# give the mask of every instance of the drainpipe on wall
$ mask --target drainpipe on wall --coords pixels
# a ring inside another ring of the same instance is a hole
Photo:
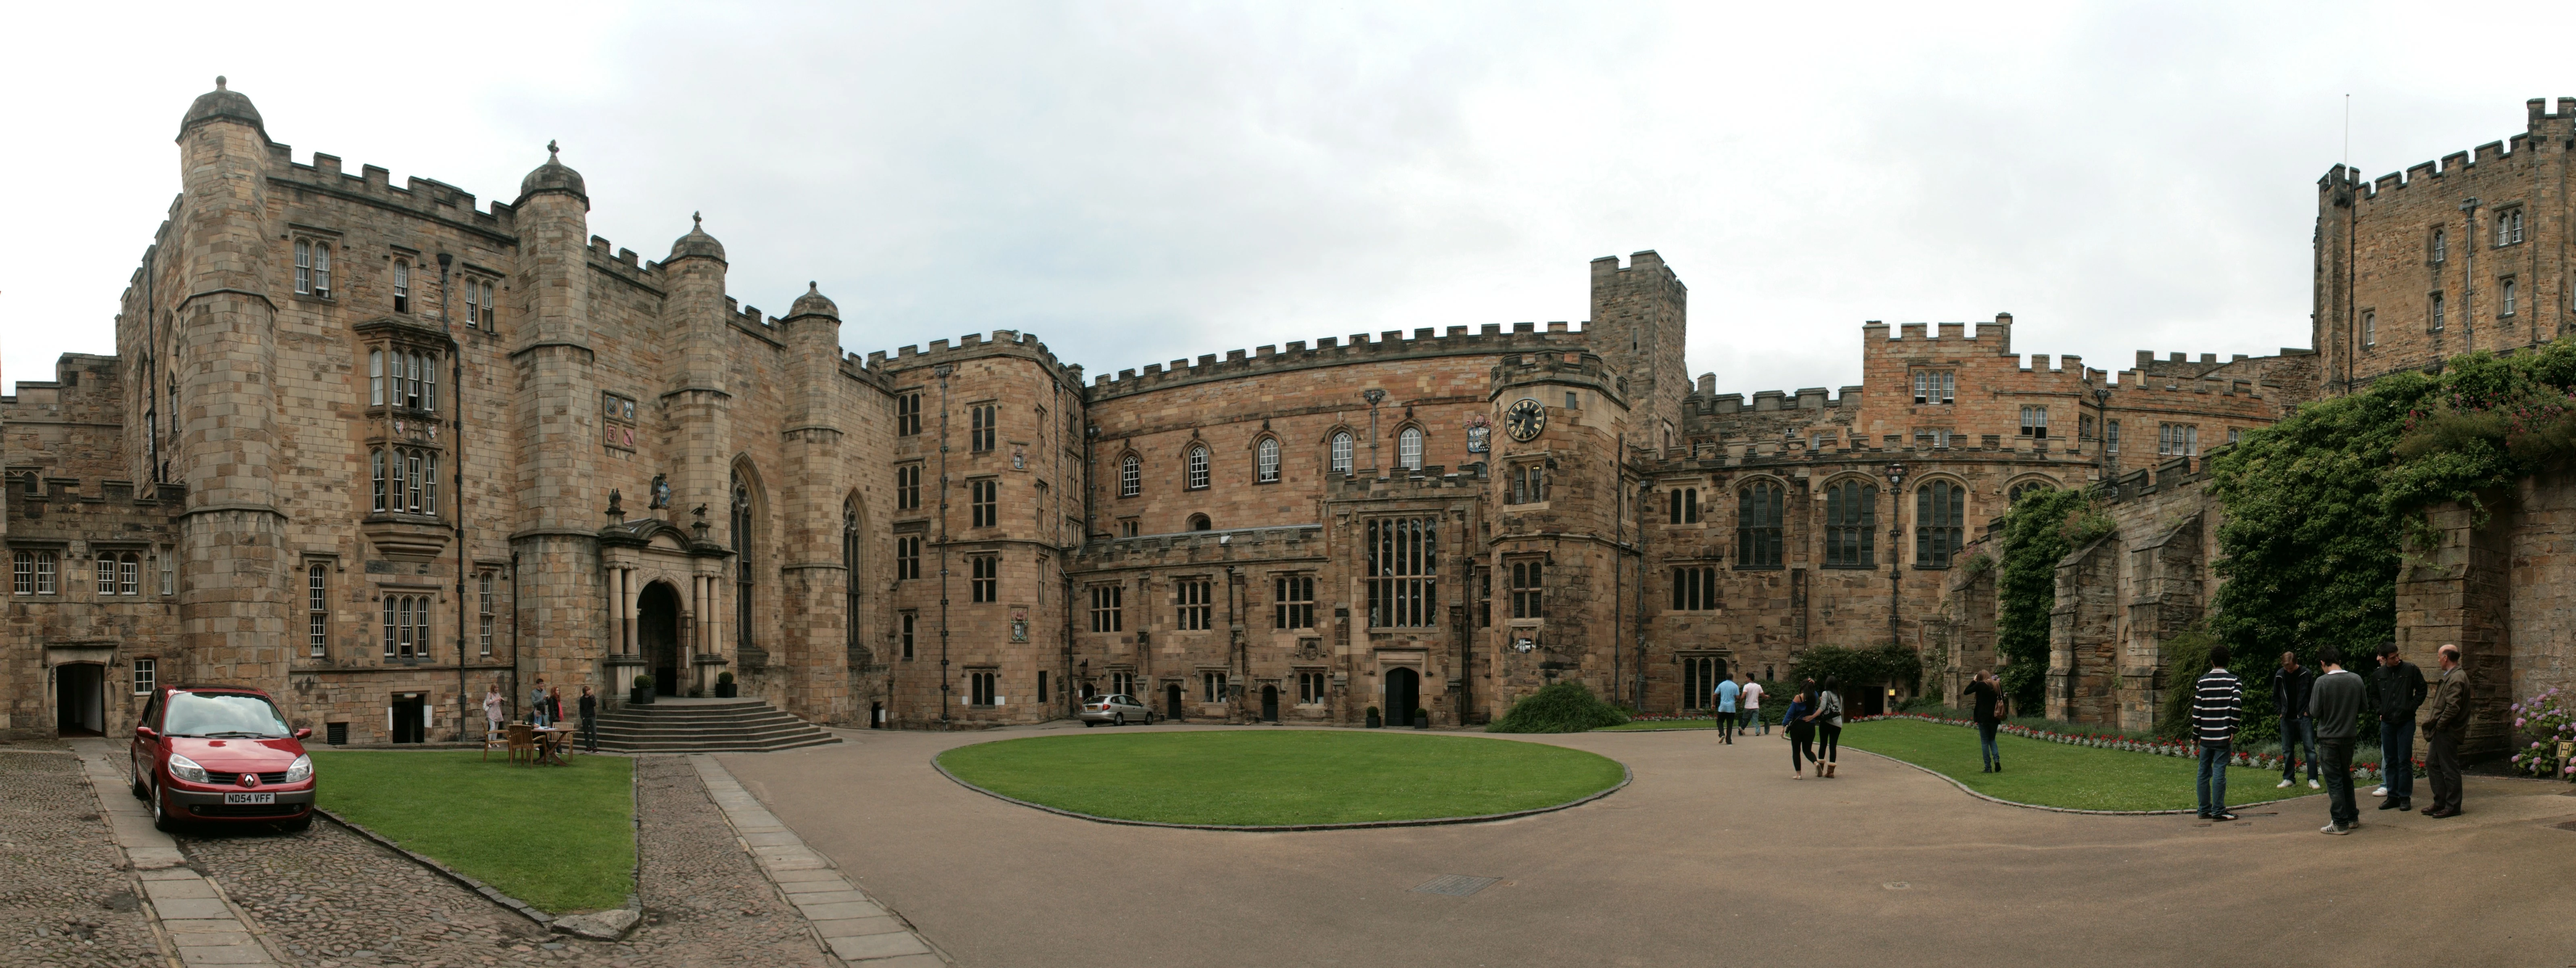
[[[466,545],[464,476],[462,472],[465,455],[463,434],[466,387],[462,377],[463,344],[456,337],[450,320],[448,292],[453,255],[441,251],[436,257],[441,271],[440,320],[449,340],[451,360],[451,406],[453,410],[451,509],[455,516],[454,531],[457,543],[456,591],[457,595],[456,658],[458,681],[458,742],[467,742],[467,710],[469,701],[466,668],[467,576],[470,556]]]
[[[949,376],[953,373],[954,365],[942,364],[934,370],[940,382],[940,442],[938,452],[938,494],[940,604],[940,671],[939,720],[943,731],[950,723],[949,649],[950,627],[949,600],[950,551],[947,513],[950,501],[946,460],[949,449]]]
[[[2469,197],[2460,202],[2459,208],[2464,214],[2464,281],[2461,312],[2464,346],[2463,352],[2474,352],[2474,286],[2475,282],[2474,265],[2475,252],[2480,239],[2476,224],[2475,210],[2480,206],[2479,198]]]

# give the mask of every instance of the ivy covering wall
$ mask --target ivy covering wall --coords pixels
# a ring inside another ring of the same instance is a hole
[[[2042,706],[2042,693],[2049,664],[2050,616],[2055,604],[2055,565],[2068,554],[2111,532],[2115,526],[2084,489],[2027,491],[2004,515],[2004,534],[1997,564],[1997,650],[2002,659],[2001,686],[2017,710],[2035,714]]]

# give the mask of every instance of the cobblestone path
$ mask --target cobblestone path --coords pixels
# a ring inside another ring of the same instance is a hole
[[[685,757],[652,757],[639,760],[644,923],[620,943],[586,941],[550,932],[454,883],[326,820],[294,835],[261,829],[179,837],[191,864],[219,883],[293,963],[318,968],[404,965],[431,968],[518,965],[595,965],[613,968],[684,968],[729,965],[827,968],[796,909],[784,904],[739,847]],[[60,964],[126,967],[143,960],[61,960]],[[154,951],[148,930],[142,937],[143,951]],[[79,794],[77,773],[64,774]]]
[[[0,748],[0,966],[63,966],[67,968],[129,968],[160,963],[163,957],[126,873],[118,869],[119,855],[74,756],[67,752],[30,752],[23,743]]]

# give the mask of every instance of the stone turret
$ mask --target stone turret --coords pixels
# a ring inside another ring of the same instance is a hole
[[[811,283],[776,327],[786,344],[786,384],[781,456],[785,471],[779,491],[783,520],[781,602],[784,614],[774,662],[787,674],[783,684],[792,702],[842,719],[850,714],[847,650],[849,614],[844,594],[850,583],[841,552],[843,484],[834,470],[845,465],[847,438],[835,405],[846,384],[840,369],[839,317],[836,305]]]
[[[514,411],[518,416],[518,526],[511,538],[519,573],[522,652],[532,673],[560,682],[587,679],[586,664],[601,651],[598,529],[607,494],[599,476],[601,419],[589,288],[593,277],[587,240],[588,200],[580,174],[560,162],[557,144],[548,143],[549,159],[525,177],[514,210],[520,245],[516,278],[511,288],[523,311],[516,351],[509,357],[516,370]]]
[[[182,374],[180,460],[174,471],[188,487],[179,552],[193,572],[179,603],[186,668],[165,673],[175,681],[270,682],[287,671],[284,517],[276,507],[276,476],[280,458],[276,386],[277,321],[283,305],[302,297],[328,305],[327,289],[298,297],[275,248],[284,243],[268,224],[267,168],[271,145],[255,106],[218,76],[215,89],[193,102],[178,137],[185,193],[177,220],[181,258],[178,273],[189,295],[176,309],[183,337],[172,370]]]

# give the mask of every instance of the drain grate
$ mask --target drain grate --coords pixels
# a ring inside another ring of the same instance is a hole
[[[1411,891],[1461,897],[1472,895],[1500,881],[1499,878],[1469,876],[1465,875],[1443,875],[1415,887]]]

